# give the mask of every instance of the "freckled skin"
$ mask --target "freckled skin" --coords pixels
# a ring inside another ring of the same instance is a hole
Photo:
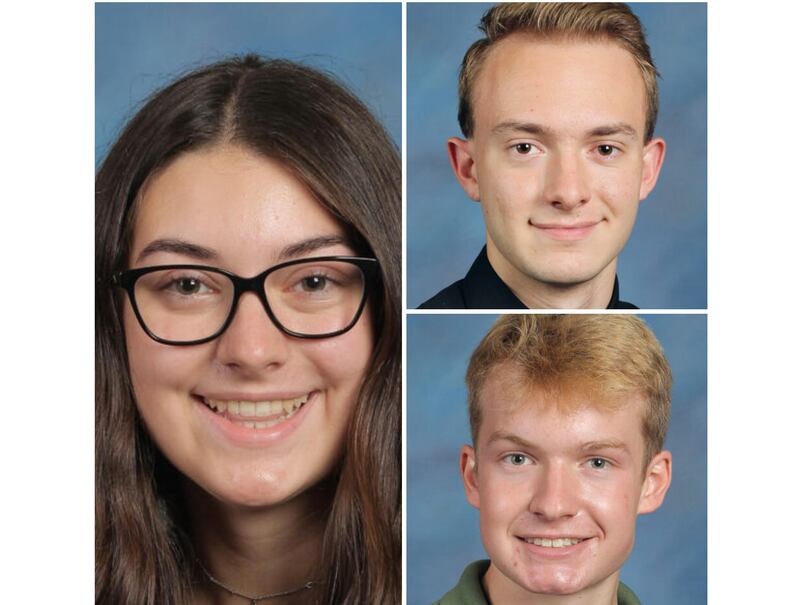
[[[639,204],[654,188],[664,153],[664,140],[654,139],[645,146],[643,139],[646,119],[645,86],[640,72],[630,53],[612,42],[534,41],[524,34],[513,34],[493,47],[476,79],[472,100],[475,129],[471,140],[450,139],[451,162],[462,186],[471,198],[481,203],[487,234],[487,250],[491,264],[504,282],[527,303],[535,288],[543,286],[562,288],[589,284],[606,303],[613,286],[617,258],[633,228]],[[546,234],[537,225],[588,223],[596,224],[590,234],[578,241],[557,240]],[[593,128],[620,123],[631,125],[636,136],[589,136]],[[538,124],[549,131],[543,135],[513,130],[496,131],[497,126],[509,122]],[[617,150],[607,157],[599,151],[603,143]],[[519,144],[531,146],[526,153],[519,152]]]
[[[483,581],[492,602],[536,602],[535,595],[573,595],[585,597],[587,603],[611,603],[616,593],[619,570],[633,548],[636,516],[657,509],[669,484],[671,458],[667,451],[657,454],[642,473],[645,445],[642,429],[642,401],[634,397],[615,411],[592,406],[590,394],[569,413],[559,409],[542,392],[520,392],[512,369],[495,368],[488,378],[481,396],[483,415],[476,450],[466,445],[462,451],[462,472],[468,501],[480,511],[481,538],[492,563]],[[558,558],[545,556],[522,539],[535,537],[564,537],[585,539],[571,555]],[[623,444],[622,448],[585,449],[585,444],[601,441]],[[599,470],[591,466],[598,457],[606,461]]]
[[[181,347],[158,344],[142,331],[126,298],[123,321],[137,406],[152,437],[165,456],[188,478],[223,502],[248,506],[274,505],[290,500],[328,475],[341,455],[344,438],[360,384],[372,353],[373,335],[367,312],[348,333],[330,339],[306,340],[287,337],[274,326],[253,293],[242,296],[233,322],[219,339],[200,345]],[[160,251],[133,267],[175,263],[212,264],[246,277],[257,274],[276,263],[279,251],[286,245],[321,235],[344,234],[343,228],[314,198],[310,191],[280,164],[237,146],[224,146],[183,154],[148,181],[142,195],[133,236],[131,259],[135,259],[152,240],[163,238],[180,238],[218,251],[219,261],[206,262]],[[318,398],[297,430],[282,442],[258,448],[244,448],[226,441],[209,429],[192,394],[285,392],[304,393],[318,390]],[[339,244],[320,250],[316,256],[354,253],[349,247]]]

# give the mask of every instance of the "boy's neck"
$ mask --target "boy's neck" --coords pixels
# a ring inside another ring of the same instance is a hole
[[[530,309],[606,309],[612,297],[616,275],[616,258],[611,262],[596,276],[585,282],[567,285],[555,284],[539,281],[530,276],[523,274],[504,258],[487,238],[487,255],[490,264],[497,275],[523,304]]]

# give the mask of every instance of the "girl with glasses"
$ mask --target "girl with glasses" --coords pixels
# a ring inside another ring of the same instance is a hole
[[[400,164],[397,148],[363,104],[331,77],[298,64],[249,56],[217,63],[188,74],[154,95],[124,130],[98,171],[96,185],[96,558],[98,603],[182,603],[355,604],[400,603]]]

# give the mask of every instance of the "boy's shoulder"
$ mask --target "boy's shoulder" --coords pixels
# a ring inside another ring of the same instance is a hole
[[[443,596],[440,600],[436,601],[433,605],[489,605],[482,588],[481,579],[488,569],[490,562],[489,560],[480,560],[472,563],[467,566],[461,576],[456,586]]]

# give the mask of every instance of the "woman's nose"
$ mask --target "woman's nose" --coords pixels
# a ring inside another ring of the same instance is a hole
[[[278,367],[286,361],[289,351],[289,337],[275,325],[258,297],[249,291],[240,297],[231,322],[226,330],[218,339],[216,351],[216,358],[226,366],[250,373],[256,373],[272,367]]]

